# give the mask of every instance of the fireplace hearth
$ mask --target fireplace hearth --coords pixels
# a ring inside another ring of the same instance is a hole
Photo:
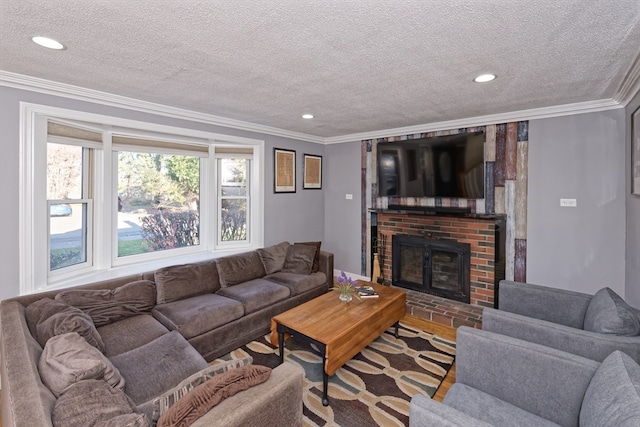
[[[418,236],[397,234],[392,236],[392,284],[401,287],[466,303],[470,303],[470,244],[454,241],[429,239]]]

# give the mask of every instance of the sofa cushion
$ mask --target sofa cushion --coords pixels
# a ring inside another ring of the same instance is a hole
[[[112,357],[117,355],[144,345],[169,332],[169,330],[155,318],[149,314],[143,314],[137,316],[131,317],[97,328],[97,330],[104,342],[105,348],[104,354],[108,357]]]
[[[181,399],[164,414],[159,418],[157,427],[167,426],[189,426],[223,400],[251,387],[265,382],[271,374],[271,368],[255,365],[249,365],[217,375],[196,388]]]
[[[74,384],[65,391],[56,402],[52,415],[53,426],[76,427],[96,426],[107,427],[123,426],[134,427],[145,427],[151,425],[146,416],[135,412],[135,406],[122,390],[112,388],[104,380],[84,380]]]
[[[116,356],[111,359],[112,363],[118,368],[125,380],[125,393],[138,405],[148,401],[173,387],[185,378],[209,366],[204,358],[187,342],[185,338],[176,331],[172,331],[141,347]]]
[[[224,288],[258,278],[265,276],[265,269],[259,256],[256,251],[253,251],[225,257],[217,259],[217,264],[221,286]]]
[[[311,272],[314,273],[319,271],[319,264],[321,248],[321,243],[322,242],[319,241],[315,242],[297,242],[294,244],[301,245],[305,245],[312,246],[316,248],[316,252],[315,253]]]
[[[219,289],[220,285],[216,263],[213,259],[201,262],[167,267],[159,269],[154,272],[154,279],[156,283],[157,291],[157,303],[161,304],[200,295],[213,293]]]
[[[144,313],[149,313],[156,303],[156,289],[154,283],[148,280],[138,280],[113,289],[90,290],[84,289],[63,291],[56,295],[56,299],[78,308],[89,315],[96,326],[101,326]]]
[[[298,295],[319,287],[326,283],[326,275],[321,272],[311,273],[310,275],[306,275],[284,272],[278,272],[264,277],[265,279],[285,286],[289,288],[292,296]]]
[[[626,354],[619,351],[615,351],[605,359],[595,373],[585,393],[580,413],[580,427],[628,427],[640,425],[640,366]]]
[[[154,317],[170,330],[178,331],[187,339],[197,336],[240,318],[245,314],[245,310],[241,302],[216,294],[207,294],[155,306],[153,313]]]
[[[61,301],[57,301],[50,298],[42,298],[26,306],[25,313],[27,324],[32,335],[32,336],[37,337],[37,332],[36,328],[38,324],[54,314],[62,311],[68,308],[69,305]]]
[[[285,241],[273,246],[262,248],[256,250],[263,264],[266,274],[271,274],[280,271],[283,267],[287,252],[290,243]]]
[[[45,298],[27,306],[27,312],[31,312],[31,321],[36,323],[34,324],[35,332],[34,336],[43,348],[48,340],[54,336],[71,332],[76,332],[81,336],[86,339],[88,343],[92,345],[102,352],[104,351],[105,347],[104,343],[89,315],[77,308],[70,306],[63,302]],[[40,310],[42,315],[38,316],[32,313]]]
[[[294,273],[307,275],[311,273],[313,265],[315,254],[317,250],[316,247],[307,245],[298,244],[294,244],[287,249],[287,253],[283,267],[281,271],[284,272]]]
[[[627,303],[611,289],[607,287],[600,290],[593,296],[585,313],[584,326],[584,330],[593,332],[626,336],[635,336],[640,335],[640,320]]]
[[[104,379],[110,386],[122,389],[124,388],[124,380],[120,373],[106,357],[77,333],[73,332],[55,336],[47,341],[38,364],[40,375],[43,381],[57,398],[63,391],[72,384],[84,379]]]
[[[159,396],[153,400],[153,411],[151,419],[154,423],[172,406],[188,393],[201,384],[218,375],[228,371],[252,364],[253,360],[251,355],[240,359],[234,359],[210,366],[194,374],[182,381],[176,386]]]
[[[290,290],[286,287],[264,279],[255,279],[228,288],[224,288],[218,291],[217,295],[224,296],[239,302],[243,305],[245,315],[255,312],[265,307],[269,306],[286,299],[290,297]]]
[[[474,418],[490,425],[497,426],[525,426],[548,427],[558,427],[558,424],[529,412],[510,403],[462,383],[454,383],[445,396],[442,403]]]

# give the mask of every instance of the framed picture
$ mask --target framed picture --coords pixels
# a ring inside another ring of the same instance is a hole
[[[632,114],[632,138],[631,142],[632,156],[632,194],[640,196],[640,107]]]
[[[296,165],[295,161],[296,157],[296,152],[293,150],[274,148],[274,193],[292,193],[296,192]]]
[[[322,189],[322,156],[312,155],[308,154],[304,154],[304,176],[303,189]]]

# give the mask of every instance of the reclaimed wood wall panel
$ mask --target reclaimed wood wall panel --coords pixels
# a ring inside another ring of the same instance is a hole
[[[504,186],[505,176],[506,150],[506,127],[504,124],[496,125],[496,155],[494,171],[494,186]]]
[[[527,213],[528,183],[528,141],[518,141],[517,158],[516,186],[515,203],[515,221],[516,239],[527,239]]]
[[[518,127],[517,123],[513,122],[506,125],[505,148],[505,172],[504,176],[505,180],[516,180],[517,156],[517,145]]]

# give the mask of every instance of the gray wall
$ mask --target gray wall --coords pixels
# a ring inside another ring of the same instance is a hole
[[[361,145],[359,141],[346,143],[329,145],[325,147],[326,158],[325,179],[326,188],[325,195],[325,217],[324,222],[326,246],[335,254],[334,268],[358,275],[360,272],[361,252]],[[345,197],[346,194],[353,194],[353,199],[348,201]]]
[[[237,136],[265,140],[265,172],[264,177],[265,199],[265,227],[264,244],[268,245],[284,241],[322,241],[324,236],[324,190],[302,190],[302,163],[303,153],[324,155],[324,145],[297,140],[216,126],[107,106],[0,86],[0,200],[2,204],[0,213],[0,300],[19,294],[19,256],[18,252],[19,194],[19,102],[26,102],[52,106],[166,125]],[[295,149],[297,156],[297,192],[290,194],[273,194],[273,147]]]
[[[529,136],[527,281],[559,288],[593,293],[607,285],[620,295],[625,297],[625,203],[627,190],[625,168],[625,115],[622,109],[529,121]],[[577,198],[577,208],[560,207],[560,198]]]
[[[626,301],[635,307],[640,307],[640,196],[631,195],[631,118],[631,114],[638,108],[640,108],[640,93],[638,93],[627,107],[626,110],[627,123],[626,130],[627,152],[626,171],[627,193],[626,226],[627,243],[626,250]]]

